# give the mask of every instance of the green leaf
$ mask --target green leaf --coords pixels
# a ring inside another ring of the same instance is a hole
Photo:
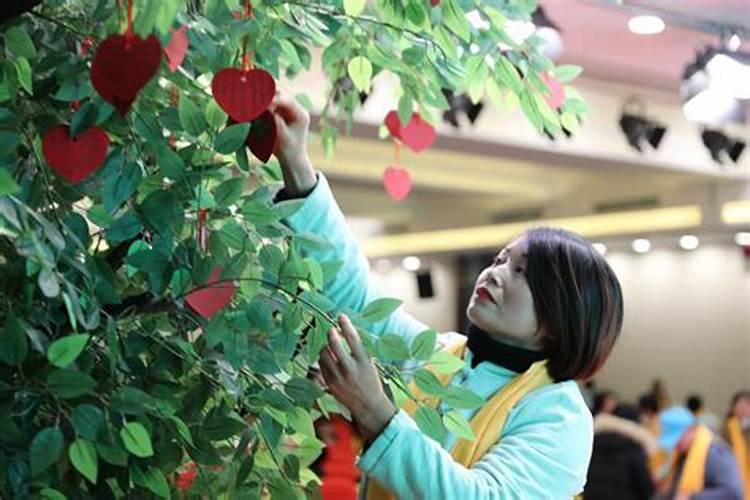
[[[152,230],[160,233],[170,231],[175,234],[177,226],[181,225],[184,217],[184,213],[180,203],[171,192],[162,190],[157,190],[148,195],[141,204],[139,209],[146,223]]]
[[[348,73],[356,88],[361,92],[369,92],[373,73],[372,63],[365,56],[357,56],[350,60],[347,67]]]
[[[118,389],[113,393],[110,399],[110,408],[111,412],[135,415],[139,415],[154,411],[155,403],[154,399],[150,395],[135,387],[126,386]]]
[[[75,137],[80,133],[86,130],[95,124],[99,111],[96,106],[96,105],[91,102],[87,102],[82,105],[74,115],[71,121],[70,132],[71,137]]]
[[[71,444],[68,451],[68,455],[74,468],[93,484],[96,484],[98,472],[98,458],[96,449],[93,443],[85,439],[79,438]]]
[[[444,374],[452,374],[464,367],[464,361],[460,358],[454,355],[444,351],[438,351],[432,355],[428,365],[432,366],[437,372]]]
[[[184,441],[192,446],[195,446],[190,430],[183,420],[178,417],[173,415],[169,419],[175,426],[179,435]]]
[[[96,441],[98,436],[99,431],[105,423],[104,414],[101,409],[91,404],[85,403],[76,406],[71,415],[71,422],[75,430],[77,435],[91,441]]]
[[[310,403],[323,395],[323,391],[313,382],[305,378],[295,377],[288,381],[285,385],[285,391],[293,400],[299,404],[305,404]]]
[[[504,85],[512,90],[515,94],[520,94],[523,89],[523,83],[516,67],[503,55],[497,56],[497,63],[495,68],[497,77]]]
[[[0,334],[0,361],[10,365],[20,365],[26,357],[28,352],[28,340],[25,333],[25,328],[19,319],[12,314],[7,320],[5,326]]]
[[[203,116],[199,109],[186,94],[180,97],[178,112],[181,125],[188,133],[196,137],[205,131],[207,125]]]
[[[123,165],[122,168],[108,178],[102,190],[102,195],[105,209],[112,214],[135,193],[142,180],[142,171],[140,165],[130,162]]]
[[[415,415],[415,421],[421,431],[439,443],[442,443],[446,434],[446,429],[438,412],[433,408],[420,404]]]
[[[219,208],[225,208],[234,203],[242,196],[243,190],[244,178],[240,177],[236,177],[227,180],[218,186],[214,191],[215,202]]]
[[[437,337],[437,331],[430,329],[422,332],[413,340],[411,347],[411,356],[418,360],[428,360],[434,353]]]
[[[343,2],[344,10],[347,15],[356,17],[360,15],[363,11],[366,5],[366,0],[344,0]]]
[[[366,322],[374,323],[382,320],[391,315],[394,311],[399,308],[404,301],[392,298],[379,298],[367,305],[362,312],[362,320]]]
[[[147,489],[162,498],[170,498],[170,489],[165,476],[162,471],[150,465],[144,474],[141,468],[134,464],[131,468],[133,482],[137,485]]]
[[[185,165],[183,159],[170,147],[163,143],[159,143],[155,148],[156,161],[163,174],[173,180],[181,179],[185,174]]]
[[[456,0],[442,0],[441,3],[443,23],[464,42],[468,43],[471,41],[470,26],[463,11],[457,3]]]
[[[107,240],[111,242],[116,243],[128,240],[138,235],[142,228],[141,223],[136,214],[131,211],[129,211],[109,226],[106,231]]]
[[[385,358],[390,360],[401,361],[409,358],[409,351],[408,346],[405,341],[401,336],[394,334],[385,334],[378,339],[377,344],[377,349],[380,355]]]
[[[21,86],[29,95],[33,95],[32,74],[32,70],[29,61],[24,57],[19,57],[14,60],[14,62],[19,82]]]
[[[413,100],[412,96],[409,92],[405,92],[399,99],[397,112],[400,124],[403,126],[409,123],[411,119],[413,112]]]
[[[205,118],[208,124],[211,128],[216,129],[227,123],[228,116],[221,108],[215,100],[211,99],[206,106],[205,113]]]
[[[179,269],[173,273],[169,286],[174,296],[179,296],[186,292],[188,288],[191,283],[191,276],[189,271],[185,269]]]
[[[456,410],[452,410],[443,415],[442,421],[447,429],[458,437],[468,440],[473,441],[476,437],[467,418],[463,414]]]
[[[128,422],[120,431],[120,435],[127,450],[132,454],[138,457],[145,458],[154,455],[151,438],[146,428],[141,424],[137,422]]]
[[[198,440],[203,439],[207,439],[215,441],[225,440],[242,434],[248,427],[247,423],[242,420],[238,417],[222,415],[215,415],[206,419],[196,436]]]
[[[214,146],[214,150],[222,154],[229,154],[235,152],[243,146],[248,136],[251,124],[249,123],[241,123],[239,124],[231,125],[222,130],[215,138]]]
[[[32,40],[25,30],[22,26],[12,26],[5,33],[5,38],[6,48],[15,55],[30,59],[34,59],[36,56],[36,50]]]
[[[0,196],[3,196],[16,194],[20,191],[20,187],[10,173],[6,168],[0,168]]]
[[[64,399],[70,399],[85,395],[93,392],[98,383],[88,374],[78,371],[66,369],[59,369],[51,372],[47,379],[47,388],[54,394]]]
[[[419,369],[414,376],[414,381],[417,387],[423,392],[427,394],[440,396],[445,393],[445,389],[441,382],[434,373],[426,369]]]
[[[85,347],[90,337],[88,334],[80,334],[76,335],[69,335],[55,341],[48,347],[47,354],[48,361],[59,368],[64,368],[71,364],[78,357]]]
[[[31,444],[30,451],[30,459],[32,475],[37,476],[45,471],[59,460],[64,448],[64,438],[62,433],[58,427],[47,427],[36,434]]]
[[[583,69],[582,67],[574,65],[562,65],[554,68],[553,75],[562,83],[566,83],[570,82],[578,77],[582,73]]]
[[[50,488],[44,488],[39,492],[39,496],[41,500],[66,500],[66,496],[57,490]]]
[[[250,200],[245,202],[242,208],[242,214],[251,222],[256,226],[269,225],[277,222],[280,218],[276,212],[265,203],[259,200]]]
[[[578,119],[576,115],[570,112],[565,111],[560,117],[560,122],[563,128],[572,134],[576,134],[580,129],[580,124]]]
[[[447,388],[445,395],[443,397],[443,402],[454,408],[465,409],[472,409],[480,407],[484,404],[485,400],[472,391],[463,387],[457,386],[452,386]]]
[[[49,269],[45,268],[40,271],[37,280],[38,284],[44,295],[49,298],[57,297],[60,293],[60,284],[55,273]]]

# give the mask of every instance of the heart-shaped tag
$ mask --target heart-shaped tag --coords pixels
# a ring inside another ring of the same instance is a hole
[[[233,283],[229,282],[221,283],[214,286],[209,286],[213,283],[216,283],[219,279],[222,269],[217,266],[210,275],[205,287],[189,293],[186,297],[187,304],[196,312],[205,318],[209,319],[216,313],[230,303],[235,292],[235,287]]]
[[[177,30],[173,30],[169,44],[165,47],[164,52],[167,59],[170,72],[175,72],[182,63],[185,57],[188,48],[189,42],[187,34],[188,26],[182,26]]]
[[[391,135],[395,138],[402,140],[401,133],[401,125],[399,117],[397,112],[392,110],[387,114],[385,118],[384,123],[388,130]]]
[[[546,100],[549,106],[553,109],[559,109],[563,104],[566,97],[563,84],[559,80],[549,73],[544,73],[541,78],[545,85],[546,85],[550,93],[546,96]]]
[[[106,158],[109,141],[107,134],[100,127],[92,127],[71,139],[69,126],[61,125],[52,128],[47,131],[42,140],[42,150],[47,162],[55,173],[72,183],[78,183],[99,167],[100,167]]]
[[[267,163],[276,147],[277,139],[277,128],[273,113],[267,110],[252,122],[246,142],[247,145],[255,157],[264,163]]]
[[[226,68],[216,73],[211,83],[213,97],[220,106],[235,122],[240,123],[251,121],[258,117],[267,110],[275,95],[276,87],[274,79],[268,72],[258,69],[250,70],[246,72],[236,68]]]
[[[109,37],[100,44],[93,59],[91,69],[91,80],[94,87],[104,100],[113,105],[121,115],[125,115],[136,98],[140,90],[145,86],[158,70],[161,60],[161,46],[157,38],[152,35],[145,40],[137,36],[115,35]]]
[[[418,113],[413,113],[410,121],[406,126],[401,128],[401,135],[402,141],[407,144],[416,154],[431,146],[435,141],[437,136],[434,127],[430,124],[422,119]]]
[[[383,186],[390,197],[394,200],[400,202],[407,198],[411,190],[411,178],[409,172],[404,168],[397,166],[390,166],[385,169],[382,179]]]

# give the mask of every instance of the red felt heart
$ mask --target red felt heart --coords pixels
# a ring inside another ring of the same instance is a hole
[[[414,152],[418,153],[432,145],[436,139],[436,132],[432,125],[422,119],[418,113],[414,113],[411,118],[410,122],[406,126],[401,128],[401,137],[404,143],[408,145]]]
[[[167,59],[170,72],[175,72],[182,63],[185,57],[188,48],[189,42],[187,34],[187,26],[183,26],[176,30],[173,31],[169,44],[165,47],[164,52]]]
[[[252,121],[266,111],[274,98],[276,87],[274,79],[268,72],[258,69],[254,69],[246,72],[236,68],[225,68],[217,73],[212,80],[212,93],[216,101],[221,107],[234,121],[239,123]]]
[[[550,93],[546,97],[546,101],[552,109],[557,109],[561,107],[564,102],[566,97],[563,85],[559,80],[549,73],[543,73],[542,78]]]
[[[247,145],[255,157],[259,159],[261,162],[266,163],[270,158],[276,146],[277,140],[277,128],[273,113],[267,110],[252,122],[252,124],[246,142]]]
[[[139,92],[157,72],[161,61],[161,46],[157,38],[152,35],[145,40],[137,36],[113,35],[102,42],[97,50],[92,63],[91,72],[91,80],[94,87],[104,100],[113,105],[121,115],[125,115],[136,98]]]
[[[409,172],[404,168],[397,166],[390,166],[385,169],[382,180],[385,190],[392,199],[400,202],[407,198],[411,190],[411,178]]]
[[[430,3],[432,7],[434,7],[440,4],[440,0],[430,0]]]
[[[390,111],[386,116],[384,122],[390,134],[394,137],[400,140],[402,139],[401,134],[401,125],[400,120],[396,111]]]
[[[61,125],[49,129],[45,134],[42,140],[42,150],[47,162],[55,173],[72,183],[78,183],[99,167],[105,160],[109,143],[108,135],[100,127],[92,127],[71,139],[69,126]]]
[[[235,292],[235,287],[233,283],[229,282],[221,283],[214,286],[209,286],[213,283],[217,283],[222,270],[218,265],[213,271],[207,282],[205,287],[189,293],[186,297],[187,304],[196,312],[205,318],[210,318],[217,312],[230,303]]]

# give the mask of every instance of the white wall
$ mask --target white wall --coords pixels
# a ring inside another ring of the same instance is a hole
[[[750,388],[750,259],[743,256],[741,249],[729,241],[705,243],[695,251],[688,252],[677,249],[673,238],[654,239],[654,250],[646,255],[638,255],[629,250],[625,241],[620,244],[609,242],[610,250],[607,258],[621,281],[625,302],[625,320],[622,335],[608,363],[596,378],[599,387],[616,390],[625,400],[635,401],[656,376],[664,378],[673,401],[682,402],[691,391],[701,393],[709,407],[719,414],[724,412],[732,393],[741,388]],[[401,268],[398,260],[390,259],[392,270],[385,272],[377,272],[378,262],[373,262],[375,279],[386,293],[405,300],[405,308],[419,319],[440,331],[456,329],[457,276],[453,258],[443,257],[429,260],[432,271],[436,297],[428,300],[418,299],[415,277]]]

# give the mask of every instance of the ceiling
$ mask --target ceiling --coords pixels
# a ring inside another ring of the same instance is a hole
[[[708,44],[716,44],[723,27],[731,26],[747,33],[743,47],[750,50],[750,0],[626,0],[620,3],[614,0],[540,0],[549,18],[561,27],[564,44],[564,52],[559,63],[577,64],[585,68],[585,75],[594,78],[672,91],[678,91],[685,64],[693,58],[696,49]],[[653,13],[661,15],[667,24],[666,30],[660,34],[647,36],[633,34],[628,30],[627,22],[633,14]]]

